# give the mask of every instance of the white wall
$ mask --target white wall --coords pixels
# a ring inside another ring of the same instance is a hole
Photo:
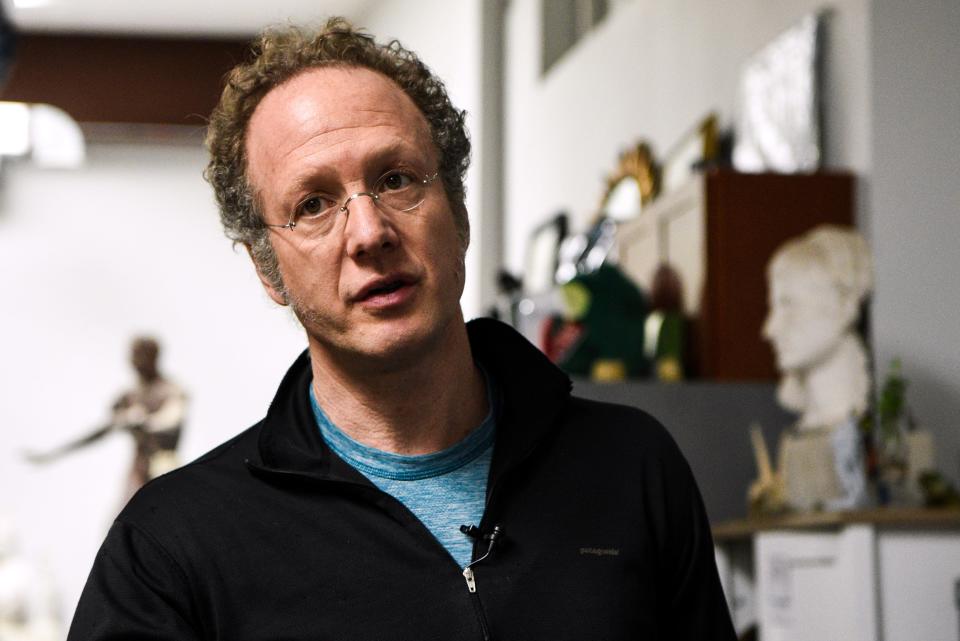
[[[101,425],[117,393],[134,382],[128,363],[128,342],[135,333],[150,332],[162,339],[162,370],[189,390],[191,404],[181,452],[188,461],[261,418],[287,366],[306,344],[290,313],[268,301],[244,252],[234,252],[221,230],[209,186],[200,177],[207,156],[198,143],[190,146],[90,146],[88,167],[73,171],[41,171],[25,165],[5,164],[0,179],[0,298],[3,302],[0,365],[0,512],[11,512],[28,553],[47,564],[60,588],[63,614],[69,620],[95,553],[118,506],[132,453],[132,441],[119,434],[44,468],[27,465],[19,454],[25,449],[46,449]]]
[[[586,225],[600,203],[606,175],[613,171],[620,151],[640,138],[651,141],[656,153],[663,153],[710,111],[718,111],[726,123],[733,119],[738,73],[746,58],[805,14],[824,6],[822,0],[740,0],[720,2],[709,0],[621,0],[613,3],[607,19],[566,54],[544,78],[540,78],[540,0],[515,0],[509,4],[506,27],[506,154],[507,180],[505,202],[507,238],[506,258],[513,271],[522,267],[523,249],[530,229],[561,209],[568,209],[580,226]],[[867,172],[870,162],[867,0],[836,0],[828,34],[828,72],[826,79],[827,165]]]
[[[878,362],[885,369],[890,357],[901,356],[909,383],[908,398],[920,423],[936,432],[938,465],[955,480],[960,480],[960,327],[957,316],[960,305],[960,255],[957,250],[960,245],[960,3],[955,0],[927,0],[905,3],[895,0],[874,0],[872,12],[873,139],[874,157],[871,185],[873,244],[877,259],[873,326]]]

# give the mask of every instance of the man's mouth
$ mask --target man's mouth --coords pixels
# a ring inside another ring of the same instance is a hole
[[[396,290],[405,285],[404,281],[397,280],[382,286],[376,287],[370,290],[366,293],[365,298],[372,297],[378,295],[391,293]]]
[[[414,283],[413,279],[403,276],[395,276],[376,280],[366,285],[359,291],[354,300],[357,302],[362,302],[371,301],[378,298],[388,297],[395,292]]]

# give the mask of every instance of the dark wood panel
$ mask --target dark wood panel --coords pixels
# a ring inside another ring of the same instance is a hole
[[[766,265],[774,252],[782,243],[824,223],[852,225],[854,208],[854,177],[847,173],[821,173],[810,175],[745,174],[728,171],[714,171],[706,177],[707,274],[702,314],[697,324],[697,342],[700,356],[699,371],[702,377],[714,380],[775,380],[777,373],[771,348],[761,337],[761,330],[767,311]]]
[[[79,122],[98,122],[202,125],[219,98],[224,75],[245,57],[246,42],[233,40],[189,39],[42,34],[21,34],[10,78],[0,95],[6,100],[49,103],[65,110]]]

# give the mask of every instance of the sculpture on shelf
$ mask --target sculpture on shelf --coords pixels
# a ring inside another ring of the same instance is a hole
[[[801,414],[795,426],[782,439],[780,449],[780,472],[784,478],[788,503],[795,509],[848,509],[865,504],[867,497],[862,448],[857,422],[867,409],[870,386],[866,350],[856,328],[861,308],[872,288],[872,258],[866,242],[856,231],[835,226],[821,226],[780,246],[768,265],[770,311],[763,328],[763,336],[771,341],[782,377],[777,396],[783,407]]]
[[[608,176],[606,188],[599,209],[601,216],[619,222],[631,219],[639,215],[643,208],[651,203],[659,193],[660,181],[660,167],[656,162],[651,145],[644,141],[638,141],[636,145],[623,151],[620,155],[617,167],[613,173]]]
[[[674,382],[682,380],[685,376],[685,369],[687,321],[683,307],[683,284],[679,273],[670,263],[661,263],[657,268],[653,277],[650,296],[652,310],[647,317],[644,328],[644,349],[646,357],[653,363],[653,373],[657,379],[666,382]]]
[[[751,427],[751,440],[755,459],[758,471],[758,478],[752,482],[748,490],[748,515],[753,516],[769,516],[779,514],[786,511],[786,492],[782,474],[774,470],[770,460],[769,453],[759,424],[754,423]]]
[[[605,264],[594,272],[578,275],[561,288],[564,306],[564,318],[552,317],[545,322],[541,337],[541,346],[544,352],[563,369],[572,375],[587,377],[597,381],[609,381],[644,377],[649,374],[650,362],[644,355],[644,324],[648,311],[647,299],[635,284],[616,267]]]
[[[114,402],[110,419],[105,425],[78,439],[45,453],[28,453],[27,458],[36,463],[48,462],[97,441],[115,431],[125,431],[134,438],[135,454],[128,480],[124,501],[130,498],[144,483],[178,466],[176,449],[179,442],[186,412],[187,398],[182,389],[161,374],[158,367],[160,345],[154,338],[140,337],[133,340],[131,347],[131,364],[137,375],[138,382],[134,388],[124,393]]]

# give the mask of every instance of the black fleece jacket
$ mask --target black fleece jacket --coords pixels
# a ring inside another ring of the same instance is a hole
[[[68,641],[147,640],[293,641],[306,640],[444,641],[474,639],[506,641],[666,639],[683,640],[734,639],[734,635],[716,571],[710,533],[701,499],[687,465],[671,438],[654,419],[635,409],[570,397],[570,380],[513,330],[494,321],[482,320],[468,324],[473,354],[500,384],[504,393],[480,532],[503,531],[490,556],[474,566],[475,591],[471,592],[459,566],[436,539],[400,502],[379,490],[325,447],[309,405],[310,360],[306,353],[292,364],[264,420],[196,461],[144,486],[119,515],[101,548],[75,614]],[[474,560],[490,547],[482,538],[475,545]]]

